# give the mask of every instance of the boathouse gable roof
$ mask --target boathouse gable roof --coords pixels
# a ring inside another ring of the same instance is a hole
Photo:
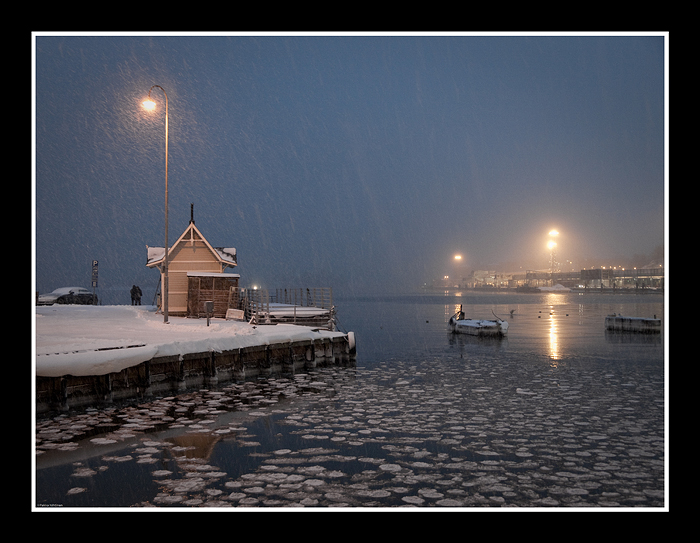
[[[169,255],[173,255],[178,247],[197,241],[201,241],[214,257],[224,267],[233,267],[237,266],[237,256],[235,248],[227,247],[212,247],[195,225],[194,221],[190,221],[188,227],[172,246],[169,251]],[[165,256],[165,249],[162,247],[153,247],[147,246],[147,267],[161,267]]]

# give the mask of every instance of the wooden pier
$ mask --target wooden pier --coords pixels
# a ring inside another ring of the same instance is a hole
[[[41,413],[112,404],[121,401],[141,401],[156,395],[178,393],[193,387],[212,386],[232,380],[243,380],[256,377],[304,371],[317,367],[330,366],[353,366],[355,358],[354,334],[350,333],[344,336],[326,337],[317,339],[295,340],[245,347],[222,352],[203,352],[160,357],[126,368],[119,372],[102,375],[46,377],[36,376],[36,411]]]

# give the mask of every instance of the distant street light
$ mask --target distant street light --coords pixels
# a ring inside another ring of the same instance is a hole
[[[151,99],[151,91],[155,88],[159,88],[165,96],[165,189],[165,253],[163,267],[163,299],[162,303],[164,318],[164,323],[169,324],[168,313],[168,294],[169,290],[168,277],[168,252],[169,247],[168,236],[168,99],[167,94],[161,86],[157,85],[153,85],[149,90],[147,99],[142,104],[145,109],[149,111],[154,111],[156,104]]]
[[[550,262],[552,277],[552,282],[555,280],[553,275],[555,271],[556,265],[556,251],[557,243],[552,239],[550,239],[548,242],[547,246],[550,251]],[[555,228],[549,232],[549,238],[553,238],[559,235],[559,233]]]

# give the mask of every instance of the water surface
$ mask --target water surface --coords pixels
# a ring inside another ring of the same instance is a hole
[[[665,508],[665,335],[611,334],[604,331],[605,314],[664,318],[664,298],[657,294],[531,294],[463,292],[338,299],[340,325],[357,333],[358,356],[354,367],[323,368],[240,383],[223,383],[216,389],[196,390],[131,406],[111,406],[47,417],[37,420],[36,505],[81,508],[101,507],[390,508],[396,507]],[[468,317],[489,318],[495,314],[510,321],[508,338],[500,340],[449,335],[446,322],[461,304]]]

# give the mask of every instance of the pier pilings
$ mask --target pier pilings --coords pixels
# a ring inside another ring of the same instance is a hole
[[[353,365],[355,356],[354,339],[346,336],[301,340],[293,340],[245,347],[219,352],[213,351],[158,357],[115,373],[85,376],[36,377],[36,412],[42,413],[111,404],[122,401],[140,401],[159,394],[173,394],[195,387],[207,387],[230,381],[241,381],[252,378],[308,370],[318,366]]]

